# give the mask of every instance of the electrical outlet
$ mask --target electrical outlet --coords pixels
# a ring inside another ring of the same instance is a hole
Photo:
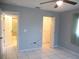
[[[33,44],[36,44],[36,42],[33,42]]]

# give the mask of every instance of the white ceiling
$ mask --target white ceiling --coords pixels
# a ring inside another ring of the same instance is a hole
[[[49,0],[5,0],[2,2],[6,3],[16,5],[27,7],[33,8],[38,7],[40,7],[40,9],[51,11],[61,12],[70,10],[74,9],[79,8],[79,4],[79,0],[72,0],[75,1],[78,3],[77,5],[73,5],[65,3],[64,3],[62,7],[58,8],[54,8],[55,3],[53,3],[53,2],[41,5],[39,4],[42,2],[51,1]]]

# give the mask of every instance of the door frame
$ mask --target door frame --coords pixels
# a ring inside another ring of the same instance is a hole
[[[14,15],[18,16],[18,19],[17,22],[18,20],[17,25],[17,51],[18,53],[19,45],[19,12],[9,11],[3,11],[2,10],[1,15],[3,14]]]
[[[54,48],[55,45],[55,29],[57,29],[55,28],[56,27],[56,17],[55,16],[43,16],[43,17],[51,17],[54,18],[54,32],[53,33],[54,33],[54,39],[52,39],[52,35],[51,35],[51,40],[53,41],[51,42],[51,48]],[[42,21],[42,43],[43,43],[43,21]],[[52,21],[53,22],[53,21]],[[43,45],[42,45],[43,46]],[[52,46],[53,45],[53,46]],[[42,48],[43,48],[43,47]]]

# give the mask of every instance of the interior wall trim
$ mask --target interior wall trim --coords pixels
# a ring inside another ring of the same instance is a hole
[[[34,51],[42,48],[30,48],[32,49],[27,49],[19,50],[19,52],[25,52]]]

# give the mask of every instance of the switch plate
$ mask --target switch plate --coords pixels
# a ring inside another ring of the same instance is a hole
[[[24,28],[24,32],[27,32],[26,28],[25,30]]]

